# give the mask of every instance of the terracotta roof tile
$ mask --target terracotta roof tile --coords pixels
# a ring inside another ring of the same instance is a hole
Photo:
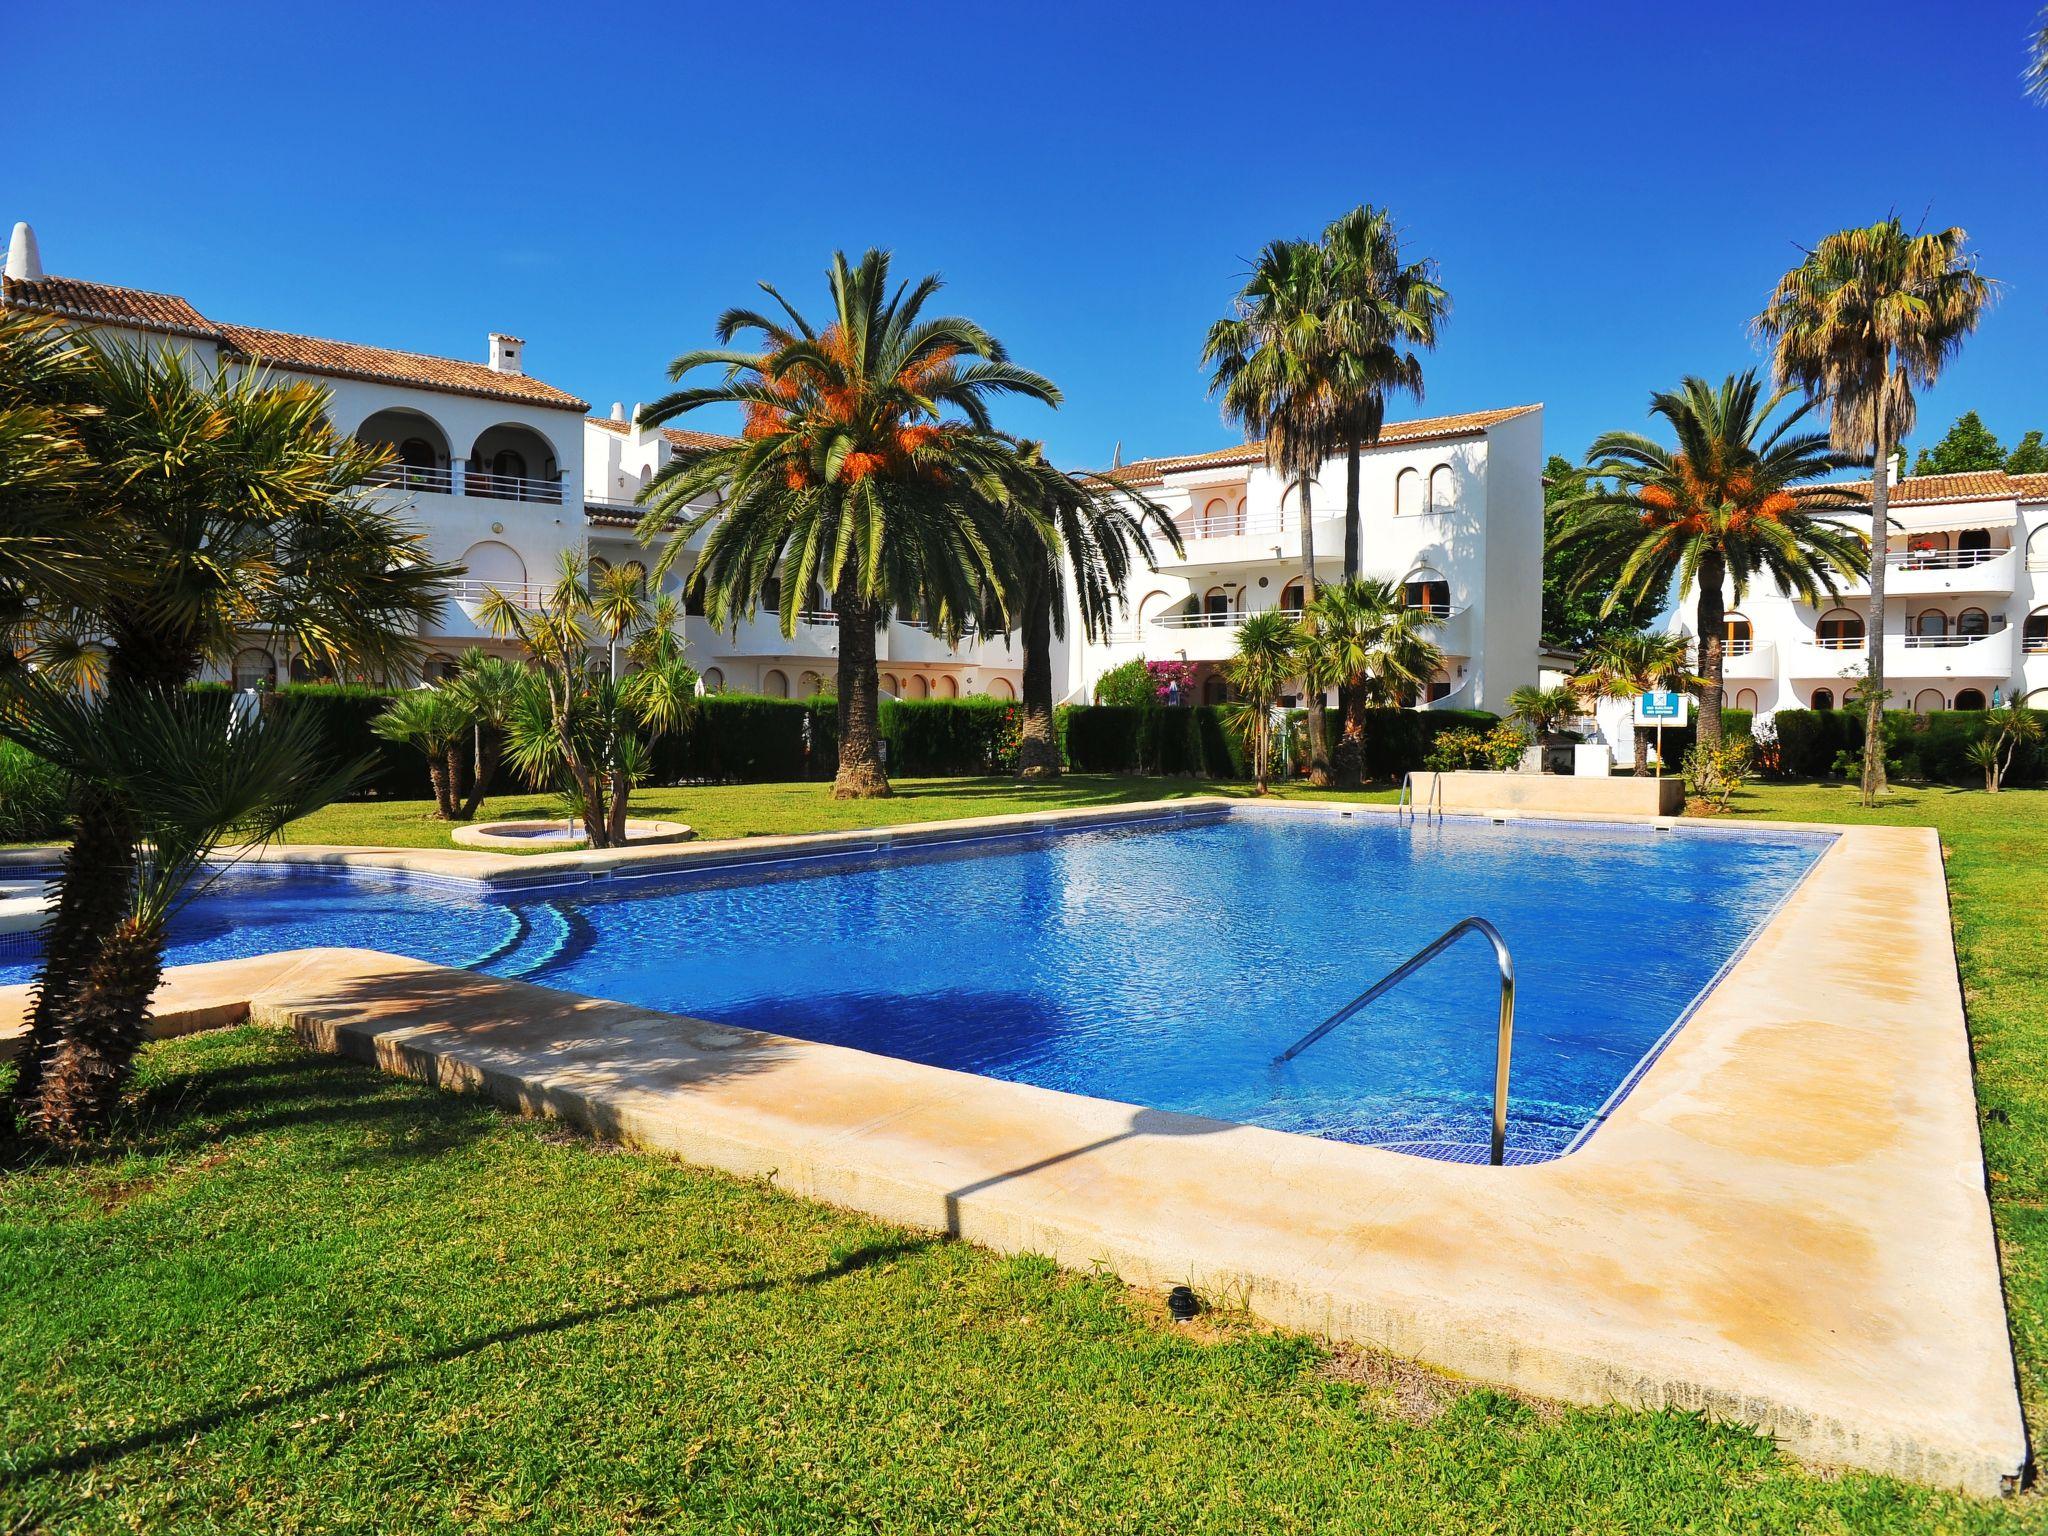
[[[180,297],[62,277],[47,277],[32,281],[0,281],[0,300],[4,305],[92,323],[135,327],[212,339],[231,355],[312,373],[375,380],[550,408],[587,411],[588,403],[529,376],[495,372],[487,365],[210,321]]]
[[[2010,476],[2020,500],[2027,501],[2048,500],[2048,473],[2033,473]]]
[[[2010,476],[2002,471],[1977,471],[1942,475],[1910,476],[1891,484],[1888,499],[1889,504],[1902,505],[1961,502],[1979,500],[2009,500],[2028,494],[2022,490],[2022,482],[2039,482],[2043,489],[2048,487],[2048,476]],[[1825,488],[1851,494],[1868,503],[1872,481],[1864,479],[1852,482],[1829,483]],[[2048,494],[2048,489],[2031,494]]]
[[[406,384],[517,403],[585,412],[588,403],[529,376],[497,372],[486,365],[237,325],[220,326],[224,349],[253,360],[320,374]]]
[[[197,336],[216,337],[219,330],[181,297],[61,277],[46,277],[34,280],[0,279],[0,296],[7,306],[68,317]]]
[[[674,447],[698,448],[727,446],[739,441],[736,437],[687,429],[661,428],[661,435]],[[623,435],[630,431],[630,424],[609,418],[588,417],[589,424]]]
[[[1263,442],[1251,442],[1196,455],[1144,459],[1103,472],[1109,477],[1127,484],[1160,484],[1167,475],[1194,470],[1256,464],[1264,460]],[[1467,435],[1541,408],[1534,404],[1387,423],[1379,436],[1378,447]]]

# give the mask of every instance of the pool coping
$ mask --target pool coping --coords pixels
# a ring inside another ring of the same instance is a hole
[[[784,1187],[800,1195],[1082,1267],[1100,1263],[1141,1286],[1186,1283],[1275,1323],[1377,1346],[1471,1377],[1572,1401],[1697,1410],[1765,1430],[1802,1457],[1991,1494],[2013,1487],[2028,1455],[1988,1202],[1938,837],[1930,829],[1720,820],[1686,830],[1816,831],[1835,840],[1591,1139],[1565,1159],[1503,1170],[1424,1160],[1368,1147],[1154,1111],[698,1021],[364,951],[315,950],[174,969],[159,1003],[164,1025],[239,1017],[292,1028],[312,1045]],[[774,852],[927,843],[982,826],[1021,830],[1244,805],[1210,797],[772,840]],[[1319,814],[1380,812],[1345,802],[1279,802]]]

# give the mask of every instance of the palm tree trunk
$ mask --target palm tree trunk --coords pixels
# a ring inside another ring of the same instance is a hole
[[[1322,694],[1304,681],[1309,764],[1308,778],[1311,785],[1327,788],[1333,782],[1327,745]],[[1313,603],[1316,595],[1316,576],[1313,534],[1312,477],[1305,475],[1301,481],[1301,545],[1302,549],[1304,606]]]
[[[1634,755],[1634,765],[1633,776],[1640,777],[1648,776],[1648,762],[1649,732],[1641,726],[1632,727]]]
[[[1019,778],[1030,779],[1057,777],[1061,771],[1053,698],[1051,651],[1051,616],[1049,595],[1034,588],[1024,592],[1020,622],[1023,663],[1020,730],[1017,769]]]
[[[119,798],[96,786],[84,785],[79,791],[74,838],[62,861],[57,905],[45,927],[42,965],[35,987],[28,1034],[21,1047],[12,1097],[15,1113],[25,1120],[34,1118],[43,1078],[103,938],[116,927],[126,909],[134,872],[135,853],[132,823]],[[15,1115],[0,1116],[0,1131],[11,1130]]]
[[[1699,592],[1696,609],[1703,678],[1696,741],[1700,745],[1718,750],[1722,741],[1722,708],[1725,662],[1725,565],[1719,555],[1707,555],[1701,560],[1698,572]]]
[[[427,764],[437,817],[444,820],[453,820],[454,803],[449,784],[449,765],[448,754],[429,752]]]
[[[603,777],[600,772],[579,761],[570,763],[569,773],[577,790],[585,835],[592,848],[609,847],[609,829]]]
[[[834,601],[839,613],[840,676],[844,681],[841,699],[837,767],[832,793],[835,799],[887,797],[891,792],[881,758],[876,633],[878,614],[874,604],[853,594],[849,577]]]
[[[1362,443],[1355,434],[1346,441],[1345,539],[1343,557],[1343,577],[1348,582],[1359,578],[1362,560],[1361,497],[1361,469]],[[1345,722],[1344,731],[1332,756],[1335,781],[1339,787],[1354,788],[1362,781],[1362,735],[1354,738],[1351,725],[1357,686],[1348,679],[1338,685],[1337,705],[1340,719]]]
[[[477,732],[475,747],[475,771],[468,795],[461,807],[459,819],[465,821],[474,819],[497,771],[501,749],[501,741],[494,727],[480,727]]]
[[[1872,806],[1887,790],[1884,755],[1883,711],[1885,703],[1884,662],[1886,553],[1889,539],[1888,499],[1891,446],[1890,430],[1885,411],[1890,375],[1888,367],[1884,387],[1880,390],[1876,408],[1872,486],[1872,520],[1869,576],[1870,606],[1866,633],[1867,685],[1861,803]]]
[[[610,794],[606,823],[610,847],[624,846],[627,839],[627,823],[630,805],[631,780],[623,771],[614,770],[610,776],[609,790]]]
[[[1347,441],[1346,489],[1346,518],[1343,574],[1346,581],[1357,580],[1361,569],[1361,441],[1355,435]]]
[[[143,1038],[149,1000],[161,978],[163,929],[128,917],[118,922],[97,951],[79,986],[62,1037],[48,1065],[30,1125],[37,1134],[58,1144],[75,1144],[108,1124]]]
[[[445,755],[445,770],[448,788],[448,802],[444,812],[449,820],[468,820],[468,813],[464,808],[468,803],[462,793],[462,784],[464,757],[459,738],[450,739]]]

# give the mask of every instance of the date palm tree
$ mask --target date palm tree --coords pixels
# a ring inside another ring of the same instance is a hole
[[[1871,226],[1831,233],[1780,280],[1765,310],[1752,324],[1772,345],[1776,382],[1829,405],[1832,444],[1871,463],[1870,607],[1863,796],[1867,805],[1886,789],[1881,714],[1884,700],[1883,651],[1889,484],[1892,454],[1916,424],[1915,389],[1932,387],[1995,297],[1994,285],[1978,273],[1962,228],[1909,234],[1895,215]]]
[[[1272,740],[1272,714],[1282,694],[1301,671],[1301,632],[1289,617],[1275,609],[1252,613],[1238,630],[1233,654],[1222,669],[1236,697],[1225,716],[1251,747],[1257,793],[1266,794],[1271,776]]]
[[[1583,698],[1593,702],[1630,701],[1647,692],[1698,688],[1702,682],[1690,670],[1692,644],[1683,634],[1642,632],[1611,634],[1594,639],[1583,654],[1570,684]],[[1647,776],[1650,730],[1638,725],[1632,728],[1635,777]]]
[[[1138,557],[1155,570],[1154,537],[1178,555],[1185,552],[1180,532],[1164,509],[1133,489],[1094,473],[1061,471],[1048,460],[1040,443],[1018,443],[1014,463],[1008,466],[992,492],[1014,511],[1012,561],[1016,570],[1014,614],[1023,654],[1018,771],[1020,779],[1056,777],[1061,769],[1054,710],[1051,646],[1054,635],[1065,637],[1069,593],[1085,637],[1103,643],[1128,602],[1128,578]]]
[[[115,795],[139,837],[114,923],[93,945],[69,991],[63,1029],[43,1053],[37,1092],[26,1113],[29,1130],[55,1143],[76,1143],[105,1125],[119,1098],[143,1035],[150,997],[161,979],[163,949],[172,917],[210,881],[209,864],[227,844],[241,852],[274,838],[288,822],[336,799],[359,777],[367,761],[333,762],[317,720],[221,710],[222,700],[181,690],[113,689],[90,695],[24,673],[8,682],[0,715],[0,733],[84,782]]]
[[[1306,680],[1312,690],[1336,687],[1345,703],[1341,733],[1332,758],[1337,784],[1354,788],[1363,777],[1366,714],[1373,707],[1399,707],[1427,685],[1442,665],[1444,655],[1428,634],[1441,621],[1430,613],[1409,607],[1400,584],[1380,578],[1360,578],[1325,586],[1305,610],[1300,651]]]
[[[1399,232],[1389,211],[1362,204],[1332,222],[1323,233],[1322,248],[1328,265],[1335,323],[1342,339],[1337,351],[1339,411],[1336,431],[1346,454],[1346,516],[1343,575],[1348,581],[1360,575],[1361,451],[1378,443],[1390,394],[1405,393],[1419,402],[1425,393],[1420,353],[1433,349],[1451,305],[1433,259],[1403,260]]]
[[[1012,364],[1000,342],[969,319],[923,313],[941,285],[936,275],[891,287],[889,254],[870,249],[856,265],[838,252],[828,270],[832,317],[816,326],[770,285],[762,286],[780,313],[730,309],[717,321],[718,348],[684,353],[670,365],[677,382],[701,368],[723,370],[719,382],[678,389],[653,404],[642,418],[654,426],[708,405],[739,405],[745,423],[738,443],[683,449],[643,490],[642,540],[666,541],[655,574],[671,569],[697,533],[708,530],[688,577],[713,624],[733,624],[757,611],[765,583],[779,579],[782,632],[793,636],[804,597],[815,587],[830,593],[838,627],[838,799],[889,794],[881,757],[876,633],[896,606],[920,608],[954,639],[974,616],[1011,600],[1006,511],[975,486],[1000,472],[1012,446],[992,429],[988,401],[1009,394],[1056,405],[1061,397],[1050,381]],[[728,345],[743,333],[759,339],[753,351]],[[722,500],[708,511],[690,504],[714,491]]]
[[[337,674],[385,678],[406,673],[457,569],[432,562],[421,534],[367,484],[385,454],[336,432],[328,422],[328,392],[302,383],[281,383],[259,370],[207,372],[177,350],[84,339],[85,365],[66,385],[68,430],[83,466],[79,498],[91,520],[93,556],[110,578],[85,592],[39,581],[30,594],[25,626],[43,655],[94,647],[104,656],[103,683],[109,704],[138,710],[137,695],[181,691],[209,663],[224,663],[250,634],[262,634]],[[129,909],[147,835],[118,782],[79,779],[72,842],[64,858],[13,1096],[19,1108],[33,1105],[49,1055],[61,1044],[79,987]]]
[[[17,665],[40,641],[34,622],[49,619],[49,608],[82,606],[122,574],[105,556],[86,491],[92,468],[75,428],[92,366],[92,355],[71,331],[43,317],[0,311],[0,674]],[[51,658],[46,649],[40,659],[46,669]]]
[[[1317,472],[1343,437],[1346,405],[1343,356],[1349,340],[1324,250],[1313,241],[1278,240],[1265,247],[1233,304],[1233,313],[1211,325],[1202,356],[1227,418],[1237,421],[1249,438],[1261,438],[1267,463],[1299,496],[1304,607],[1317,590],[1313,523],[1313,489]],[[1320,697],[1312,693],[1307,702],[1311,782],[1328,784],[1330,771]]]
[[[1841,580],[1861,578],[1870,564],[1864,540],[1825,513],[1850,501],[1841,490],[1800,484],[1843,463],[1822,433],[1793,432],[1810,407],[1801,404],[1771,425],[1771,417],[1790,392],[1782,390],[1765,400],[1753,370],[1713,386],[1696,376],[1651,397],[1651,414],[1667,423],[1678,440],[1673,448],[1634,432],[1607,432],[1593,443],[1577,487],[1559,512],[1551,545],[1571,572],[1573,589],[1608,585],[1605,613],[1628,601],[1696,592],[1696,625],[1702,672],[1698,735],[1701,745],[1720,746],[1727,597],[1741,601],[1751,581],[1763,575],[1783,593],[1812,601],[1837,594]]]

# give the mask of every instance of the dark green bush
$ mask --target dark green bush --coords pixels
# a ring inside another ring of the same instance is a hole
[[[10,741],[0,740],[0,842],[34,842],[58,839],[65,834],[69,805],[69,790],[64,774],[52,765]]]
[[[657,741],[653,750],[654,778],[659,782],[758,782],[800,780],[812,776],[808,741],[814,703],[731,693],[703,696],[689,724]],[[828,739],[824,756],[830,773],[831,747]]]
[[[1227,725],[1223,706],[1182,706],[1147,708],[1123,706],[1073,706],[1060,712],[1067,765],[1076,772],[1151,773],[1233,779],[1249,777],[1250,766],[1242,738]],[[1368,710],[1363,730],[1366,778],[1386,782],[1421,766],[1436,735],[1450,729],[1489,729],[1498,718],[1485,710]],[[1340,726],[1337,715],[1331,710],[1325,718],[1333,734]]]
[[[1364,777],[1371,782],[1397,781],[1406,773],[1422,769],[1436,736],[1449,730],[1488,731],[1499,722],[1497,716],[1487,711],[1462,709],[1414,710],[1384,708],[1366,710],[1364,728]],[[1326,717],[1333,738],[1341,723],[1333,710]]]
[[[1015,763],[1018,706],[1008,701],[977,697],[946,700],[889,700],[881,706],[881,726],[888,745],[889,773],[914,776],[977,775],[1012,771]]]
[[[265,712],[289,718],[312,717],[329,760],[337,762],[368,758],[370,765],[349,798],[426,798],[432,793],[425,756],[411,746],[376,737],[370,726],[396,696],[396,691],[351,684],[289,684],[261,696]]]

